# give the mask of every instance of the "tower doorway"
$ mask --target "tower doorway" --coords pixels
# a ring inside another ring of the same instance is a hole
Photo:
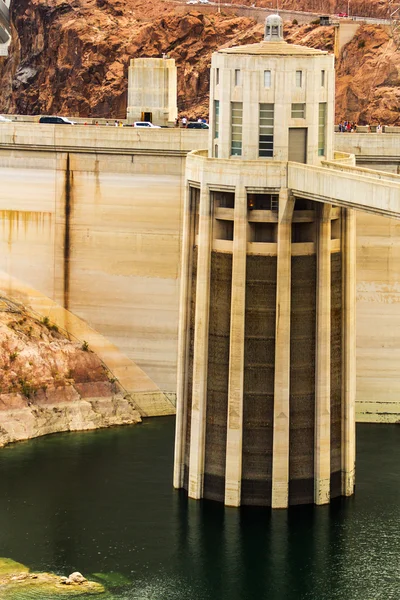
[[[307,128],[289,128],[289,153],[288,160],[293,162],[306,163],[307,161]]]

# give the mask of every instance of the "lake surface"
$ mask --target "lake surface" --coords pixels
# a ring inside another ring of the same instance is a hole
[[[144,425],[85,433],[60,434],[10,446],[0,451],[0,555],[28,565],[33,570],[50,570],[64,576],[78,569],[86,576],[97,574],[107,579],[109,593],[102,598],[117,600],[386,600],[400,599],[400,425],[357,425],[357,489],[354,498],[337,501],[326,507],[305,507],[275,512],[262,509],[227,509],[215,503],[189,501],[172,487],[174,418],[160,418],[146,421]],[[42,600],[37,594],[18,595],[19,600]]]

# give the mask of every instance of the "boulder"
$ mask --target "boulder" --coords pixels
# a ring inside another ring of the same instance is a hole
[[[79,584],[86,582],[88,580],[79,572],[75,572],[71,574],[70,574],[68,578],[68,580],[70,583],[74,583]]]

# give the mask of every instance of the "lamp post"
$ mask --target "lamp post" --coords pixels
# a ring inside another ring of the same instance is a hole
[[[350,0],[348,0],[348,7],[347,14],[349,18],[350,16]]]

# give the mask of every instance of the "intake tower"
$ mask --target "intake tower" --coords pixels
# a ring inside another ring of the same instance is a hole
[[[351,495],[354,490],[354,403],[355,387],[354,288],[355,220],[351,210],[312,200],[305,194],[295,196],[286,184],[289,161],[318,165],[333,158],[334,104],[334,57],[325,52],[284,42],[281,17],[272,14],[266,21],[264,40],[257,44],[223,49],[213,54],[210,78],[210,127],[208,151],[194,151],[187,157],[178,367],[178,395],[174,486],[186,489],[191,499],[209,498],[232,506],[259,505],[283,508],[293,504],[310,503],[323,504],[340,495]]]

